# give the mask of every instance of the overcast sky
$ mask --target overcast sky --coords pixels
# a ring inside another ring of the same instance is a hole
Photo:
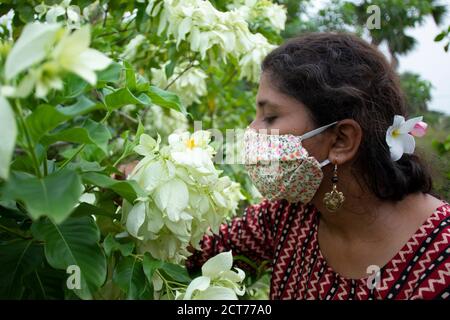
[[[408,34],[416,38],[417,44],[414,50],[407,55],[399,57],[399,72],[410,71],[420,74],[422,78],[431,82],[433,86],[432,93],[432,100],[429,105],[429,109],[444,112],[450,115],[450,52],[445,52],[443,48],[446,42],[434,42],[433,39],[444,27],[450,25],[450,14],[447,14],[446,18],[441,27],[437,27],[431,17],[427,19],[422,25],[407,31]],[[315,11],[326,6],[329,0],[313,0],[313,6],[308,8],[308,10]],[[450,12],[450,0],[441,0],[440,3],[447,5]],[[383,45],[379,48],[386,54],[387,50],[386,51]],[[359,3],[359,0],[353,0],[354,2]]]
[[[401,56],[399,60],[400,64],[399,68],[400,72],[408,70],[419,74],[425,79],[429,80],[433,85],[432,95],[433,99],[429,106],[430,109],[444,112],[450,115],[450,50],[446,53],[443,49],[445,42],[433,42],[434,37],[440,32],[441,28],[436,26],[432,18],[428,18],[423,25],[408,32],[408,33],[416,38],[418,42],[417,46],[414,51],[405,56]],[[443,26],[450,26],[450,19],[448,15]]]

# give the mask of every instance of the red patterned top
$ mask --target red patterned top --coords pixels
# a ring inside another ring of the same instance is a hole
[[[403,247],[380,271],[377,286],[374,276],[356,280],[345,278],[337,273],[328,265],[319,248],[317,235],[319,214],[317,209],[311,205],[292,204],[284,200],[271,202],[266,200],[259,204],[248,207],[243,217],[234,218],[230,223],[222,225],[218,235],[205,236],[201,244],[203,250],[195,253],[188,261],[188,265],[201,265],[210,257],[222,251],[232,250],[235,255],[243,254],[255,261],[271,260],[272,273],[270,299],[333,299],[337,300],[392,299],[450,299],[450,204],[447,203],[437,208]],[[372,286],[367,285],[370,277]]]

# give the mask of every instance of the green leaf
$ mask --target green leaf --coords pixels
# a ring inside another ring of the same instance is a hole
[[[80,268],[80,289],[73,289],[77,296],[83,299],[91,299],[93,294],[105,282],[106,276],[106,258],[98,243],[100,239],[99,231],[92,217],[82,217],[80,218],[70,218],[60,225],[58,225],[47,219],[33,223],[32,228],[32,233],[36,238],[45,242],[45,255],[49,264],[54,268],[58,269],[67,270],[68,266],[75,265]]]
[[[125,141],[122,154],[116,161],[116,163],[118,163],[127,157],[132,154],[135,154],[134,149],[139,143],[140,139],[140,136],[144,133],[145,129],[140,119],[139,120],[138,127],[135,135],[133,140],[131,142],[128,138],[129,132],[127,131],[122,134],[122,138],[126,140]]]
[[[23,201],[29,214],[33,219],[37,219],[42,216],[47,216],[57,223],[60,223],[68,217],[77,203],[82,193],[82,186],[80,177],[77,173],[66,168],[58,172],[53,173],[41,179],[26,173],[13,171],[9,180],[2,189],[3,197],[7,199],[13,199],[19,201]]]
[[[434,39],[435,42],[439,42],[440,41],[444,38],[446,34],[445,32],[442,32],[438,34]]]
[[[162,107],[173,109],[187,115],[186,109],[181,102],[180,98],[175,94],[171,92],[163,90],[155,86],[150,86],[150,87],[147,93],[153,103]]]
[[[129,62],[125,61],[124,60],[126,85],[129,90],[134,91],[136,88],[136,77],[135,72],[132,66]]]
[[[143,258],[143,269],[146,276],[150,284],[151,282],[152,284],[152,278],[155,271],[163,267],[164,263],[164,262],[155,259],[148,253],[146,253]]]
[[[56,270],[52,268],[45,262],[45,267],[41,268],[35,269],[23,280],[27,287],[24,293],[23,299],[42,300],[47,300],[51,299],[62,300],[64,299],[64,287],[66,284],[67,272],[60,270]]]
[[[102,188],[109,189],[113,191],[118,194],[131,203],[138,197],[144,196],[146,194],[135,181],[131,180],[122,181],[120,180],[116,180],[105,175],[93,172],[90,172],[82,174],[82,178],[85,183],[94,185]]]
[[[0,243],[0,263],[1,267],[0,278],[0,299],[19,299],[23,296],[24,288],[23,277],[30,273],[42,263],[44,255],[43,254],[43,248],[32,240],[15,240],[15,241]]]
[[[173,280],[179,282],[184,283],[188,283],[192,280],[187,272],[186,268],[179,265],[161,261],[157,260],[152,257],[148,253],[144,255],[143,262],[143,266],[144,272],[146,276],[150,283],[151,283],[153,275],[156,270],[160,270],[164,275]]]
[[[85,172],[90,172],[94,171],[95,172],[99,172],[105,170],[106,167],[102,167],[98,162],[88,161],[84,159],[81,159],[77,162],[72,162],[67,165],[67,167],[76,171],[80,173]]]
[[[120,251],[123,257],[129,256],[133,251],[134,249],[134,242],[123,243],[123,244],[117,241],[112,234],[108,234],[108,235],[105,239],[103,245],[103,247],[107,256],[110,256],[112,252],[116,251]]]
[[[82,202],[77,206],[71,214],[71,217],[78,217],[94,215],[98,215],[102,216],[106,215],[112,217],[114,214],[114,212],[109,211],[103,208],[84,202]]]
[[[97,109],[103,109],[103,108],[102,104],[93,101],[87,97],[83,95],[77,97],[77,101],[73,104],[68,106],[58,106],[57,109],[60,112],[68,116],[72,116],[72,117],[85,114]]]
[[[81,115],[91,111],[98,107],[94,102],[83,96],[81,96],[75,104],[67,107],[56,107],[49,105],[39,105],[36,110],[26,118],[26,124],[29,129],[30,134],[33,141],[37,142],[47,133],[58,126],[60,124],[78,115]]]
[[[4,97],[0,96],[0,135],[1,139],[0,148],[0,178],[7,179],[9,175],[9,169],[16,141],[17,130],[15,118],[14,113],[11,107],[8,102]]]
[[[184,283],[188,283],[192,280],[189,276],[187,272],[186,268],[183,267],[179,265],[165,262],[161,270],[162,270],[164,274],[165,274],[174,280],[178,282]]]
[[[131,93],[131,91],[127,88],[121,88],[105,96],[105,102],[108,109],[112,111],[122,107],[126,105],[132,104],[137,105],[149,105],[152,101],[146,94],[142,93],[137,97]]]
[[[78,76],[72,73],[70,73],[64,76],[64,90],[57,94],[58,97],[66,99],[70,99],[75,98],[81,95],[85,90],[88,85],[88,83],[84,80]]]
[[[111,134],[104,124],[98,123],[88,118],[82,127],[74,127],[64,130],[58,132],[53,134],[48,134],[41,139],[42,143],[49,145],[58,141],[66,141],[75,143],[86,144],[93,144],[100,148],[106,155],[108,152],[108,142],[111,138]]]
[[[130,257],[125,257],[119,262],[114,271],[113,277],[113,281],[126,293],[127,299],[138,299],[143,294],[146,289],[147,284],[146,282],[144,273],[142,269],[142,264],[137,258],[129,256]]]
[[[99,84],[99,82],[117,82],[120,78],[122,67],[119,63],[115,62],[113,62],[105,69],[99,72],[97,72],[97,84]]]

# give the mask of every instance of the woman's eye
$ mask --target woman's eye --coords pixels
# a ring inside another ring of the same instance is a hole
[[[266,117],[264,118],[264,122],[268,123],[269,124],[273,123],[276,119],[278,117],[274,116],[269,116],[271,117]]]

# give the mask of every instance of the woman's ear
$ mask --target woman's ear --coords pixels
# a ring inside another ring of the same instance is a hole
[[[350,161],[356,156],[358,150],[361,143],[362,137],[362,130],[359,124],[355,120],[351,119],[345,119],[338,122],[334,128],[335,139],[334,140],[329,151],[329,159],[334,163],[340,165]]]

